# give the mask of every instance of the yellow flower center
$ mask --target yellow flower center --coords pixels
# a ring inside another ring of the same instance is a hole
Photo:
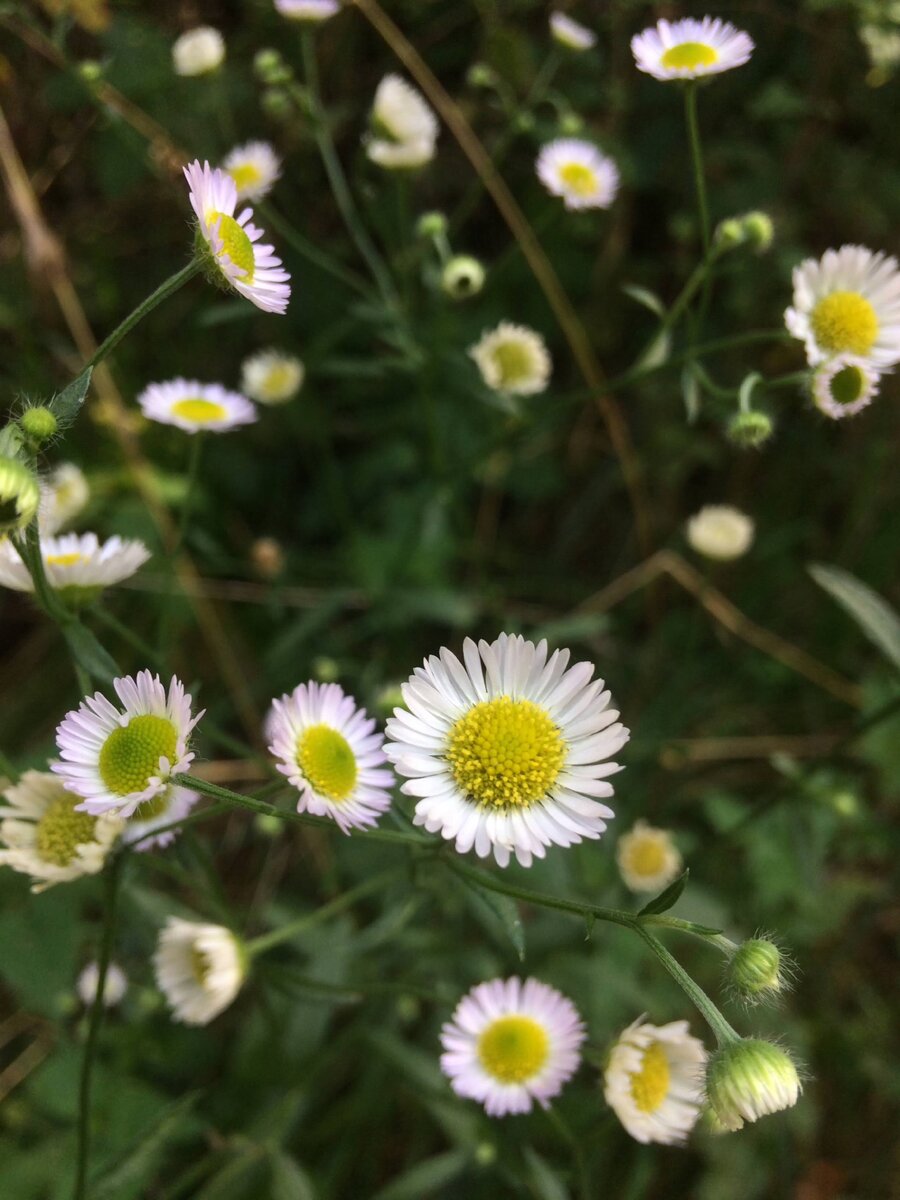
[[[506,1084],[523,1083],[534,1077],[546,1063],[549,1052],[549,1039],[545,1028],[530,1017],[514,1015],[497,1019],[486,1028],[478,1040],[477,1053],[481,1064],[487,1073],[500,1082]]]
[[[172,414],[198,424],[209,424],[224,419],[227,415],[227,411],[223,405],[201,398],[193,398],[189,397],[175,402],[172,406]]]
[[[256,165],[252,162],[248,162],[229,168],[229,173],[234,181],[239,191],[256,185],[262,181],[262,173]]]
[[[500,378],[499,387],[513,387],[531,378],[534,370],[533,356],[525,345],[518,341],[506,341],[498,344],[493,351],[494,361],[498,369]]]
[[[77,564],[84,561],[84,556],[78,551],[66,554],[48,555],[44,558],[47,565],[66,568]]]
[[[482,806],[505,809],[530,806],[544,798],[556,782],[565,758],[566,748],[560,730],[543,708],[528,700],[515,700],[506,695],[475,705],[454,723],[449,732],[445,756],[457,785],[464,794]]]
[[[878,337],[879,325],[875,310],[869,301],[858,292],[835,291],[817,303],[811,314],[811,324],[818,345],[827,352],[835,354],[847,352],[863,356],[868,354]]]
[[[646,876],[652,876],[657,874],[664,868],[666,861],[665,847],[659,838],[644,836],[634,841],[627,847],[625,855],[627,869],[637,875]]]
[[[571,162],[562,166],[559,171],[559,177],[570,191],[581,197],[589,197],[597,191],[597,180],[595,172],[589,167],[581,163]]]
[[[131,719],[128,725],[114,730],[108,737],[101,750],[99,758],[99,773],[104,784],[114,795],[125,796],[146,789],[150,777],[157,774],[161,757],[166,757],[172,765],[176,755],[177,733],[175,726],[169,719],[154,715],[140,715]]]
[[[218,218],[218,233],[222,243],[222,252],[227,253],[229,258],[243,273],[242,282],[252,283],[254,274],[255,262],[252,242],[244,230],[233,217],[214,211],[207,215],[207,222],[212,227]]]
[[[698,67],[710,66],[716,63],[719,57],[718,52],[711,46],[696,42],[686,42],[669,48],[662,56],[661,63],[664,67],[675,69],[694,69]]]
[[[355,754],[347,741],[337,730],[323,724],[309,726],[299,737],[297,745],[297,763],[304,776],[315,791],[333,801],[340,802],[346,800],[355,786],[358,772]]]
[[[268,395],[280,397],[286,392],[293,389],[296,376],[295,370],[292,364],[283,363],[271,367],[268,372],[262,384],[262,391]]]
[[[64,792],[50,803],[36,824],[36,846],[39,856],[45,861],[61,867],[68,866],[74,858],[78,847],[94,840],[96,817],[74,810],[78,799]]]
[[[860,398],[865,388],[866,378],[863,372],[857,365],[847,365],[838,371],[832,378],[829,386],[832,398],[839,404],[851,404]]]
[[[669,1063],[661,1043],[653,1042],[644,1052],[640,1070],[632,1075],[630,1083],[632,1096],[638,1109],[645,1113],[655,1112],[665,1100],[669,1089],[670,1075]]]
[[[191,946],[190,952],[191,968],[195,979],[198,984],[203,987],[212,968],[212,963],[209,955],[195,944]]]

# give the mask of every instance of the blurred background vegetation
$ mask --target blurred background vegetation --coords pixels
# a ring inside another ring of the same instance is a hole
[[[439,645],[506,630],[547,637],[598,663],[632,732],[608,837],[508,874],[542,890],[629,905],[614,866],[615,837],[640,817],[674,830],[692,876],[677,912],[738,936],[774,929],[802,966],[796,994],[777,1012],[731,1015],[739,1028],[785,1037],[812,1074],[799,1107],[726,1138],[697,1134],[686,1151],[633,1143],[603,1104],[595,1068],[585,1066],[557,1104],[599,1196],[879,1200],[900,1194],[897,869],[900,724],[895,716],[849,743],[855,723],[899,694],[897,668],[807,573],[810,562],[838,565],[897,603],[897,380],[857,419],[828,424],[798,392],[765,395],[777,434],[761,452],[739,451],[722,432],[735,401],[708,396],[688,424],[676,365],[614,395],[631,435],[649,534],[643,545],[605,424],[527,261],[446,127],[433,165],[402,180],[367,163],[359,145],[375,86],[398,62],[359,11],[345,11],[316,32],[315,47],[330,124],[364,219],[388,259],[402,305],[393,314],[307,261],[276,228],[286,223],[349,270],[365,276],[323,175],[308,111],[272,98],[253,73],[254,54],[275,45],[303,82],[299,38],[266,0],[0,4],[0,103],[47,228],[58,241],[41,242],[7,203],[0,228],[1,404],[58,391],[82,362],[59,298],[75,295],[99,338],[190,254],[189,210],[178,155],[218,161],[239,140],[270,139],[286,162],[262,219],[294,277],[288,316],[276,319],[195,280],[123,342],[77,424],[47,462],[72,458],[88,473],[93,501],[78,526],[164,544],[146,494],[176,519],[185,494],[186,440],[178,430],[140,425],[133,399],[147,383],[181,374],[238,387],[242,359],[268,345],[299,355],[308,375],[299,398],[209,445],[187,542],[206,607],[179,600],[171,662],[223,729],[263,747],[258,723],[271,698],[311,677],[334,678],[383,717],[385,692]],[[96,1200],[522,1196],[559,1200],[577,1189],[574,1148],[541,1113],[497,1123],[453,1096],[437,1071],[437,1031],[465,989],[492,974],[533,973],[572,996],[601,1047],[642,1011],[657,1023],[697,1014],[628,933],[525,909],[523,964],[501,912],[442,870],[421,870],[279,951],[212,1027],[192,1031],[172,1024],[153,986],[149,954],[166,915],[193,913],[255,933],[279,925],[387,866],[404,864],[405,851],[232,816],[130,865],[115,956],[132,980],[126,1003],[106,1024],[96,1088]],[[525,0],[394,0],[388,10],[472,122],[541,240],[609,377],[626,370],[653,332],[653,316],[622,291],[635,284],[671,302],[693,267],[699,244],[680,96],[634,70],[628,39],[660,16],[703,15],[698,4],[585,0],[571,12],[600,35],[596,50],[563,59],[539,105],[527,99],[551,52],[546,4]],[[886,0],[749,0],[716,8],[756,39],[752,61],[701,92],[700,111],[714,219],[762,207],[778,230],[769,255],[736,257],[717,286],[705,338],[780,328],[795,263],[846,241],[900,251],[899,81],[871,29],[900,34],[900,16]],[[0,1193],[11,1200],[51,1200],[69,1195],[83,1018],[72,993],[78,970],[94,954],[101,885],[91,879],[33,898],[22,876],[0,875]],[[48,761],[56,723],[79,697],[60,640],[24,597],[0,592],[0,748],[19,769]],[[610,212],[570,215],[535,180],[534,156],[572,115],[622,169],[622,190]],[[647,588],[603,590],[661,547],[687,557],[682,525],[703,503],[735,503],[758,523],[754,548],[734,565],[663,575]],[[504,412],[484,389],[465,349],[502,318],[540,329],[555,359],[551,390]],[[440,292],[435,251],[414,232],[417,216],[435,208],[450,215],[452,248],[482,258],[489,276],[480,296],[457,304]],[[160,595],[177,586],[163,552],[106,604],[121,623],[152,641]],[[710,366],[722,387],[803,367],[800,344],[771,340],[715,357]],[[228,58],[219,78],[174,77],[170,44],[201,21],[223,30]],[[841,676],[836,689],[746,641],[750,620]],[[706,987],[717,989],[716,956],[702,945],[673,947]],[[134,108],[120,110],[75,68],[89,59]],[[130,671],[147,664],[98,621],[95,628]],[[200,751],[233,783],[221,749],[200,738]],[[495,72],[498,88],[472,85],[473,63]],[[135,449],[146,466],[143,495],[134,484]],[[741,610],[729,629],[720,595]]]

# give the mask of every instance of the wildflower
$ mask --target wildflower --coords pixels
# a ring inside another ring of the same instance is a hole
[[[137,402],[146,417],[159,423],[173,425],[188,433],[210,431],[221,433],[257,421],[258,415],[255,406],[243,395],[227,390],[219,384],[207,384],[179,377],[167,382],[150,384],[137,398]]]
[[[68,882],[85,875],[99,873],[122,829],[122,821],[115,815],[95,816],[77,810],[76,799],[53,774],[29,770],[23,774],[17,784],[9,786],[2,794],[7,804],[0,809],[0,841],[7,848],[0,850],[0,863],[33,877],[32,891],[39,892],[58,883]]]
[[[281,161],[270,144],[262,141],[251,141],[235,148],[227,155],[222,165],[224,170],[231,176],[235,183],[238,201],[247,200],[261,200],[269,193],[280,174]]]
[[[604,155],[590,142],[573,138],[561,138],[550,142],[543,147],[536,161],[536,169],[538,176],[549,192],[562,198],[567,209],[574,210],[609,207],[615,197],[619,184],[619,173],[612,159]]]
[[[827,250],[820,260],[808,259],[795,268],[793,274],[793,306],[785,311],[785,325],[793,336],[804,341],[808,362],[814,367],[838,355],[848,354],[868,361],[875,370],[882,370],[900,363],[900,270],[896,259],[857,245],[844,245],[838,250]]]
[[[152,555],[142,542],[114,536],[101,543],[95,533],[81,535],[69,534],[57,537],[41,537],[40,547],[46,578],[51,587],[64,593],[67,600],[74,604],[90,603],[106,588],[132,576]],[[30,573],[16,550],[7,540],[0,544],[0,585],[21,592],[33,592],[34,586]]]
[[[128,982],[124,972],[114,961],[107,964],[103,993],[103,1005],[107,1008],[115,1007],[121,1002],[127,992]],[[76,984],[76,991],[83,1004],[88,1008],[92,1006],[96,997],[99,980],[99,964],[93,960],[81,971]]]
[[[628,1133],[640,1143],[678,1144],[684,1142],[698,1120],[703,1102],[703,1077],[707,1054],[702,1042],[688,1032],[688,1021],[675,1021],[662,1026],[655,1026],[639,1018],[622,1033],[611,1050],[604,1074],[604,1096]]]
[[[304,22],[317,23],[325,21],[336,14],[341,9],[340,0],[274,0],[276,10],[283,16],[289,19]]]
[[[482,290],[485,280],[485,269],[476,258],[466,255],[458,255],[448,260],[442,271],[441,284],[445,293],[456,300],[466,299],[477,294]]]
[[[274,701],[266,722],[266,733],[270,751],[278,761],[277,768],[300,792],[296,810],[333,818],[344,833],[375,825],[380,816],[390,805],[391,770],[387,769],[382,736],[375,732],[375,723],[338,684],[311,682]]]
[[[655,27],[649,28],[632,38],[631,47],[638,69],[662,81],[693,79],[720,73],[744,64],[748,61],[755,47],[748,34],[717,18],[705,17],[700,21],[690,18],[673,22],[660,20]]]
[[[158,835],[155,831],[182,820],[188,815],[199,799],[199,795],[195,791],[171,784],[155,796],[141,805],[127,822],[123,830],[122,839],[125,844],[132,846],[138,852],[146,852],[156,848],[162,849],[170,845],[178,835],[179,829],[168,829]]]
[[[680,874],[682,869],[682,857],[669,831],[651,826],[640,819],[629,832],[620,837],[617,848],[617,861],[622,878],[628,888],[634,892],[657,892],[664,888]]]
[[[298,359],[274,349],[259,351],[242,363],[242,390],[253,399],[264,405],[277,405],[287,402],[295,396],[303,384],[305,372],[302,362]]]
[[[190,202],[198,220],[197,235],[198,249],[214,282],[227,289],[235,290],[264,311],[284,314],[291,293],[290,277],[270,245],[258,244],[264,232],[252,224],[252,209],[246,207],[235,217],[238,200],[237,187],[232,177],[226,172],[195,161],[183,169],[190,188]]]
[[[61,463],[48,476],[41,479],[41,498],[38,513],[38,523],[42,535],[52,535],[71,522],[86,506],[90,497],[90,491],[86,478],[80,468],[71,463]]]
[[[212,924],[199,923],[171,917],[160,935],[154,961],[156,981],[173,1011],[176,1020],[192,1025],[206,1025],[231,1004],[239,991],[246,973],[246,954],[238,939],[226,928]]]
[[[462,662],[446,648],[428,658],[401,689],[406,709],[397,708],[386,726],[386,754],[407,781],[401,790],[417,798],[414,823],[454,841],[458,853],[474,850],[481,859],[492,853],[500,867],[507,866],[511,851],[525,868],[550,845],[568,846],[601,836],[614,812],[596,798],[614,795],[607,778],[622,768],[609,760],[627,741],[630,733],[619,721],[602,680],[590,681],[595,667],[585,662],[568,668],[569,650],[556,651],[548,658],[548,644],[502,633],[495,642],[465,640]]]
[[[586,1029],[574,1004],[553,987],[531,978],[524,982],[514,977],[506,980],[497,979],[477,985],[460,1001],[450,1022],[443,1025],[441,1067],[456,1094],[481,1102],[489,1116],[496,1117],[531,1111],[534,1100],[545,1108],[577,1070]]]
[[[578,51],[585,51],[590,49],[596,44],[597,38],[593,31],[589,29],[562,12],[554,12],[550,14],[549,23],[552,37],[560,44],[571,50]]]
[[[113,810],[128,818],[167,789],[170,777],[187,770],[195,755],[188,749],[189,736],[204,713],[191,716],[191,695],[186,695],[182,683],[173,676],[167,693],[159,678],[144,670],[135,677],[120,677],[112,682],[122,708],[116,708],[100,691],[84,699],[78,709],[68,713],[57,729],[57,744],[62,762],[52,763],[52,770],[59,775],[68,790],[83,798],[77,810],[97,815]]]
[[[534,394],[544,391],[548,384],[552,368],[550,356],[542,335],[526,327],[503,321],[495,329],[485,333],[477,344],[470,348],[469,355],[475,361],[486,385],[497,391],[523,395]]]
[[[200,26],[181,35],[172,46],[172,56],[175,73],[181,76],[190,77],[211,73],[220,67],[225,57],[225,45],[223,37],[217,29],[207,26]]]
[[[746,553],[753,541],[755,529],[753,520],[738,509],[727,505],[708,505],[703,508],[687,522],[686,531],[689,544],[697,552],[709,558],[721,561],[733,560]]]
[[[788,1054],[775,1044],[761,1039],[741,1039],[725,1045],[711,1058],[707,1076],[707,1092],[709,1102],[721,1124],[730,1131],[741,1129],[745,1122],[754,1122],[762,1116],[784,1110],[795,1105],[802,1091],[798,1070]]]
[[[420,167],[434,157],[439,128],[436,116],[419,92],[398,75],[390,74],[382,79],[376,91],[371,116],[372,132],[365,140],[366,155],[375,163],[388,169]]]
[[[839,354],[817,367],[812,378],[812,394],[816,406],[825,416],[837,420],[854,415],[869,405],[878,393],[880,377],[867,360],[850,354]]]
[[[0,537],[7,533],[22,529],[31,523],[38,509],[40,498],[40,490],[37,479],[28,467],[17,459],[0,455]]]
[[[750,1004],[776,999],[789,988],[793,965],[774,942],[765,937],[757,937],[745,941],[735,949],[728,962],[726,977],[731,989],[738,998]]]

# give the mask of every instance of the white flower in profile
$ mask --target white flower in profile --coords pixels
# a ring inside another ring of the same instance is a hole
[[[598,799],[614,795],[608,778],[622,768],[610,759],[627,741],[630,733],[620,722],[602,680],[591,681],[594,665],[585,662],[569,667],[569,650],[549,654],[546,640],[535,643],[502,633],[494,643],[464,641],[462,662],[446,648],[425,660],[401,690],[406,708],[396,708],[386,727],[386,754],[406,780],[402,792],[417,798],[414,823],[453,842],[458,853],[474,850],[481,859],[491,854],[502,868],[508,865],[511,853],[526,868],[551,845],[568,846],[600,837],[614,812]]]
[[[682,857],[670,832],[650,825],[639,819],[630,831],[619,838],[616,855],[620,873],[625,884],[632,892],[657,892],[669,885],[681,873],[683,862]]]
[[[53,774],[31,770],[25,772],[17,783],[6,788],[2,794],[6,803],[0,810],[0,864],[31,876],[33,881],[32,891],[39,892],[55,884],[68,882],[101,870],[124,825],[117,815],[95,816],[76,809],[77,800]]]
[[[596,44],[597,38],[595,33],[566,14],[559,12],[554,12],[550,14],[549,23],[551,34],[556,41],[570,50],[579,51],[585,51],[590,49]]]
[[[300,792],[296,811],[331,817],[346,835],[353,829],[373,826],[390,805],[393,773],[387,768],[382,735],[375,731],[375,722],[335,683],[321,684],[313,681],[298,686],[293,692],[273,701],[265,726],[270,751],[277,760],[276,767]]]
[[[263,199],[270,191],[280,175],[281,161],[269,142],[251,141],[236,147],[231,150],[222,163],[223,169],[231,176],[235,183],[238,201]]]
[[[192,1025],[206,1025],[232,1003],[239,991],[246,973],[246,953],[235,935],[224,927],[170,917],[160,935],[154,958],[156,981],[178,1021]]]
[[[280,314],[285,313],[291,293],[290,276],[270,245],[258,243],[264,232],[252,223],[253,210],[247,206],[235,216],[238,203],[237,187],[233,178],[226,171],[195,160],[183,170],[189,186],[190,202],[197,218],[197,236],[200,252],[214,280],[226,289],[233,289],[264,311]]]
[[[531,977],[524,982],[515,977],[480,983],[461,1000],[450,1021],[443,1026],[441,1068],[457,1094],[480,1102],[491,1117],[530,1112],[535,1101],[545,1109],[576,1071],[581,1061],[580,1049],[586,1035],[584,1025],[573,1003],[557,990]]]
[[[467,351],[476,364],[486,385],[496,391],[520,395],[536,394],[546,390],[553,365],[543,337],[528,327],[503,321],[494,329],[484,333],[481,339]]]
[[[827,417],[838,420],[854,415],[867,407],[878,393],[880,377],[867,360],[848,354],[838,354],[815,369],[812,380],[812,395],[817,408]]]
[[[673,22],[663,20],[632,38],[631,47],[638,69],[662,81],[693,79],[720,73],[744,64],[749,60],[755,47],[749,35],[727,22],[707,16],[700,20],[690,18]]]
[[[866,360],[878,371],[897,365],[900,360],[900,270],[896,259],[857,245],[844,245],[838,250],[828,249],[820,260],[809,258],[793,270],[793,305],[785,311],[785,326],[793,336],[804,341],[808,362],[814,366],[844,353]]]
[[[402,169],[422,166],[434,157],[439,127],[435,114],[420,93],[397,74],[389,74],[381,80],[376,91],[371,116],[372,131],[364,140],[366,153],[370,160],[387,169]]]
[[[61,760],[50,765],[69,791],[83,798],[78,811],[98,815],[111,811],[128,818],[167,789],[170,777],[187,770],[195,755],[188,749],[190,735],[203,714],[191,715],[191,696],[185,693],[183,684],[173,676],[167,692],[159,677],[145,670],[134,677],[120,677],[112,682],[122,708],[115,707],[100,691],[84,699],[78,709],[68,713],[57,729],[57,744]]]
[[[186,817],[200,798],[195,791],[171,784],[156,796],[143,803],[126,823],[122,833],[122,840],[124,844],[132,847],[134,851],[142,853],[167,847],[175,840],[180,831],[176,829],[165,829],[169,825]]]
[[[277,405],[285,403],[294,397],[302,386],[305,376],[304,366],[299,359],[275,349],[265,349],[244,360],[241,369],[243,391],[254,400],[265,405]]]
[[[567,209],[574,210],[609,207],[615,198],[619,185],[619,172],[614,162],[590,142],[572,138],[560,138],[543,145],[536,161],[536,171],[541,181],[550,193],[563,199]]]
[[[300,22],[320,23],[337,14],[341,7],[340,0],[274,0],[276,10],[284,17]]]
[[[172,56],[175,73],[185,77],[193,77],[211,73],[220,67],[225,57],[225,44],[221,33],[215,28],[208,26],[199,26],[181,35],[172,46]]]
[[[707,505],[687,521],[686,534],[691,548],[708,558],[723,561],[733,560],[745,554],[753,542],[755,531],[754,521],[737,508],[727,505]]]
[[[73,463],[61,463],[41,480],[41,499],[38,515],[39,527],[42,535],[53,535],[74,519],[86,506],[90,497],[90,491],[85,474]]]
[[[108,962],[103,991],[103,1005],[107,1008],[115,1007],[121,1002],[127,992],[128,980],[123,970],[115,962]],[[77,994],[86,1008],[90,1008],[95,1001],[99,980],[99,964],[93,960],[81,971],[76,984]]]
[[[70,534],[39,539],[46,578],[51,587],[63,593],[71,604],[91,603],[105,588],[115,585],[132,576],[152,555],[142,542],[114,536],[101,543],[94,533]],[[21,592],[33,592],[34,584],[28,569],[11,543],[4,541],[0,543],[0,585]]]
[[[704,1099],[704,1077],[707,1054],[702,1042],[689,1033],[687,1020],[676,1021],[662,1026],[655,1026],[639,1018],[621,1034],[610,1052],[604,1074],[604,1096],[628,1133],[639,1142],[671,1145],[683,1143],[699,1118]]]
[[[795,1106],[802,1092],[802,1086],[798,1070],[791,1058],[780,1046],[762,1039],[742,1039],[723,1045],[712,1058],[707,1075],[707,1097],[716,1117],[728,1131],[740,1130],[746,1122],[754,1122],[762,1117]]]
[[[255,406],[243,395],[227,390],[219,384],[207,384],[178,377],[173,380],[149,385],[136,399],[145,417],[156,422],[174,426],[190,434],[208,431],[222,433],[254,422],[259,418]]]

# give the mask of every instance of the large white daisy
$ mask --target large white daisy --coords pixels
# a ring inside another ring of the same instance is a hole
[[[190,201],[198,222],[198,235],[208,264],[218,282],[238,292],[264,311],[281,314],[285,313],[291,292],[290,277],[271,245],[258,243],[264,232],[252,223],[252,209],[248,207],[236,214],[238,194],[234,179],[226,171],[195,160],[183,170],[190,189]]]
[[[170,381],[150,384],[136,399],[145,417],[160,423],[172,425],[188,433],[210,431],[222,433],[258,420],[257,408],[244,396],[228,390],[218,384],[207,384],[179,377]]]
[[[222,163],[223,169],[231,176],[235,183],[238,201],[263,199],[270,191],[280,175],[281,161],[269,142],[252,141],[233,148]]]
[[[506,867],[512,852],[525,868],[550,845],[568,846],[601,836],[614,812],[596,798],[614,795],[608,777],[622,768],[609,760],[627,741],[630,733],[619,721],[602,680],[591,681],[594,665],[582,662],[569,668],[569,650],[556,650],[550,657],[544,639],[536,645],[518,635],[501,634],[492,644],[465,639],[462,662],[446,648],[427,659],[402,688],[404,704],[387,723],[385,753],[407,781],[401,790],[417,798],[414,822],[453,841],[461,854],[473,849],[482,858],[492,853],[499,866]]]
[[[195,755],[187,749],[190,735],[203,713],[191,716],[191,696],[186,694],[182,683],[173,676],[167,692],[159,677],[145,670],[134,677],[120,677],[112,682],[122,708],[117,708],[100,691],[84,699],[78,709],[68,713],[57,729],[57,746],[62,760],[50,765],[68,789],[84,799],[77,810],[97,815],[113,810],[123,817],[132,816],[141,805],[159,796],[169,785],[169,777],[187,770]]]
[[[480,340],[467,351],[476,364],[486,385],[496,391],[519,395],[537,394],[545,390],[549,382],[552,368],[552,362],[543,337],[532,329],[503,320],[495,329],[485,332]]]
[[[382,79],[376,91],[371,116],[372,131],[364,140],[367,157],[380,166],[391,169],[413,168],[424,165],[434,157],[439,128],[436,116],[421,94],[397,74],[389,74]]]
[[[344,833],[375,825],[381,815],[390,805],[393,776],[386,764],[382,736],[375,731],[375,721],[334,683],[322,684],[313,681],[299,686],[292,692],[273,702],[265,727],[270,750],[277,760],[277,768],[300,792],[296,810],[333,818]]]
[[[896,259],[857,245],[844,245],[838,250],[828,249],[820,260],[807,259],[793,270],[793,306],[785,311],[785,325],[793,336],[804,341],[808,362],[815,366],[839,354],[848,354],[867,360],[879,371],[900,363],[900,270]]]
[[[181,820],[188,815],[199,799],[199,794],[195,791],[171,784],[153,798],[143,803],[126,823],[122,833],[122,839],[125,844],[131,846],[138,852],[146,852],[156,848],[164,848],[171,844],[178,835],[179,830],[170,829],[158,834],[154,832]]]
[[[684,1141],[699,1117],[704,1097],[704,1078],[707,1055],[703,1043],[688,1032],[688,1022],[683,1020],[656,1027],[640,1018],[622,1033],[610,1052],[604,1075],[604,1093],[606,1100],[630,1135],[641,1143],[677,1144]]]
[[[41,537],[40,546],[46,578],[51,587],[62,592],[72,603],[85,603],[95,598],[104,589],[132,576],[152,556],[147,547],[138,540],[124,540],[115,535],[101,543],[94,533]],[[32,592],[34,588],[32,577],[16,550],[8,541],[0,542],[0,585],[21,592]]]
[[[597,38],[595,33],[566,14],[561,12],[554,12],[550,14],[549,23],[551,34],[558,43],[571,50],[582,52],[592,48],[596,44]]]
[[[619,185],[619,173],[612,159],[604,155],[591,143],[580,139],[562,138],[551,141],[543,146],[536,161],[536,171],[541,181],[551,194],[561,197],[568,209],[608,208],[614,199]]]
[[[727,22],[707,16],[699,20],[689,18],[673,22],[663,20],[632,38],[631,47],[638,69],[662,81],[692,79],[720,73],[747,63],[755,47],[749,35]]]
[[[456,1094],[481,1102],[489,1116],[497,1117],[530,1111],[535,1100],[545,1109],[580,1065],[580,1047],[586,1035],[583,1020],[570,1000],[553,988],[531,977],[524,982],[514,977],[506,980],[497,979],[477,985],[460,1001],[450,1022],[443,1025],[441,1067]]]
[[[173,1011],[176,1020],[193,1025],[206,1025],[232,1003],[239,991],[246,973],[246,954],[236,936],[222,926],[188,921],[172,916],[161,933],[153,960],[157,983]]]

